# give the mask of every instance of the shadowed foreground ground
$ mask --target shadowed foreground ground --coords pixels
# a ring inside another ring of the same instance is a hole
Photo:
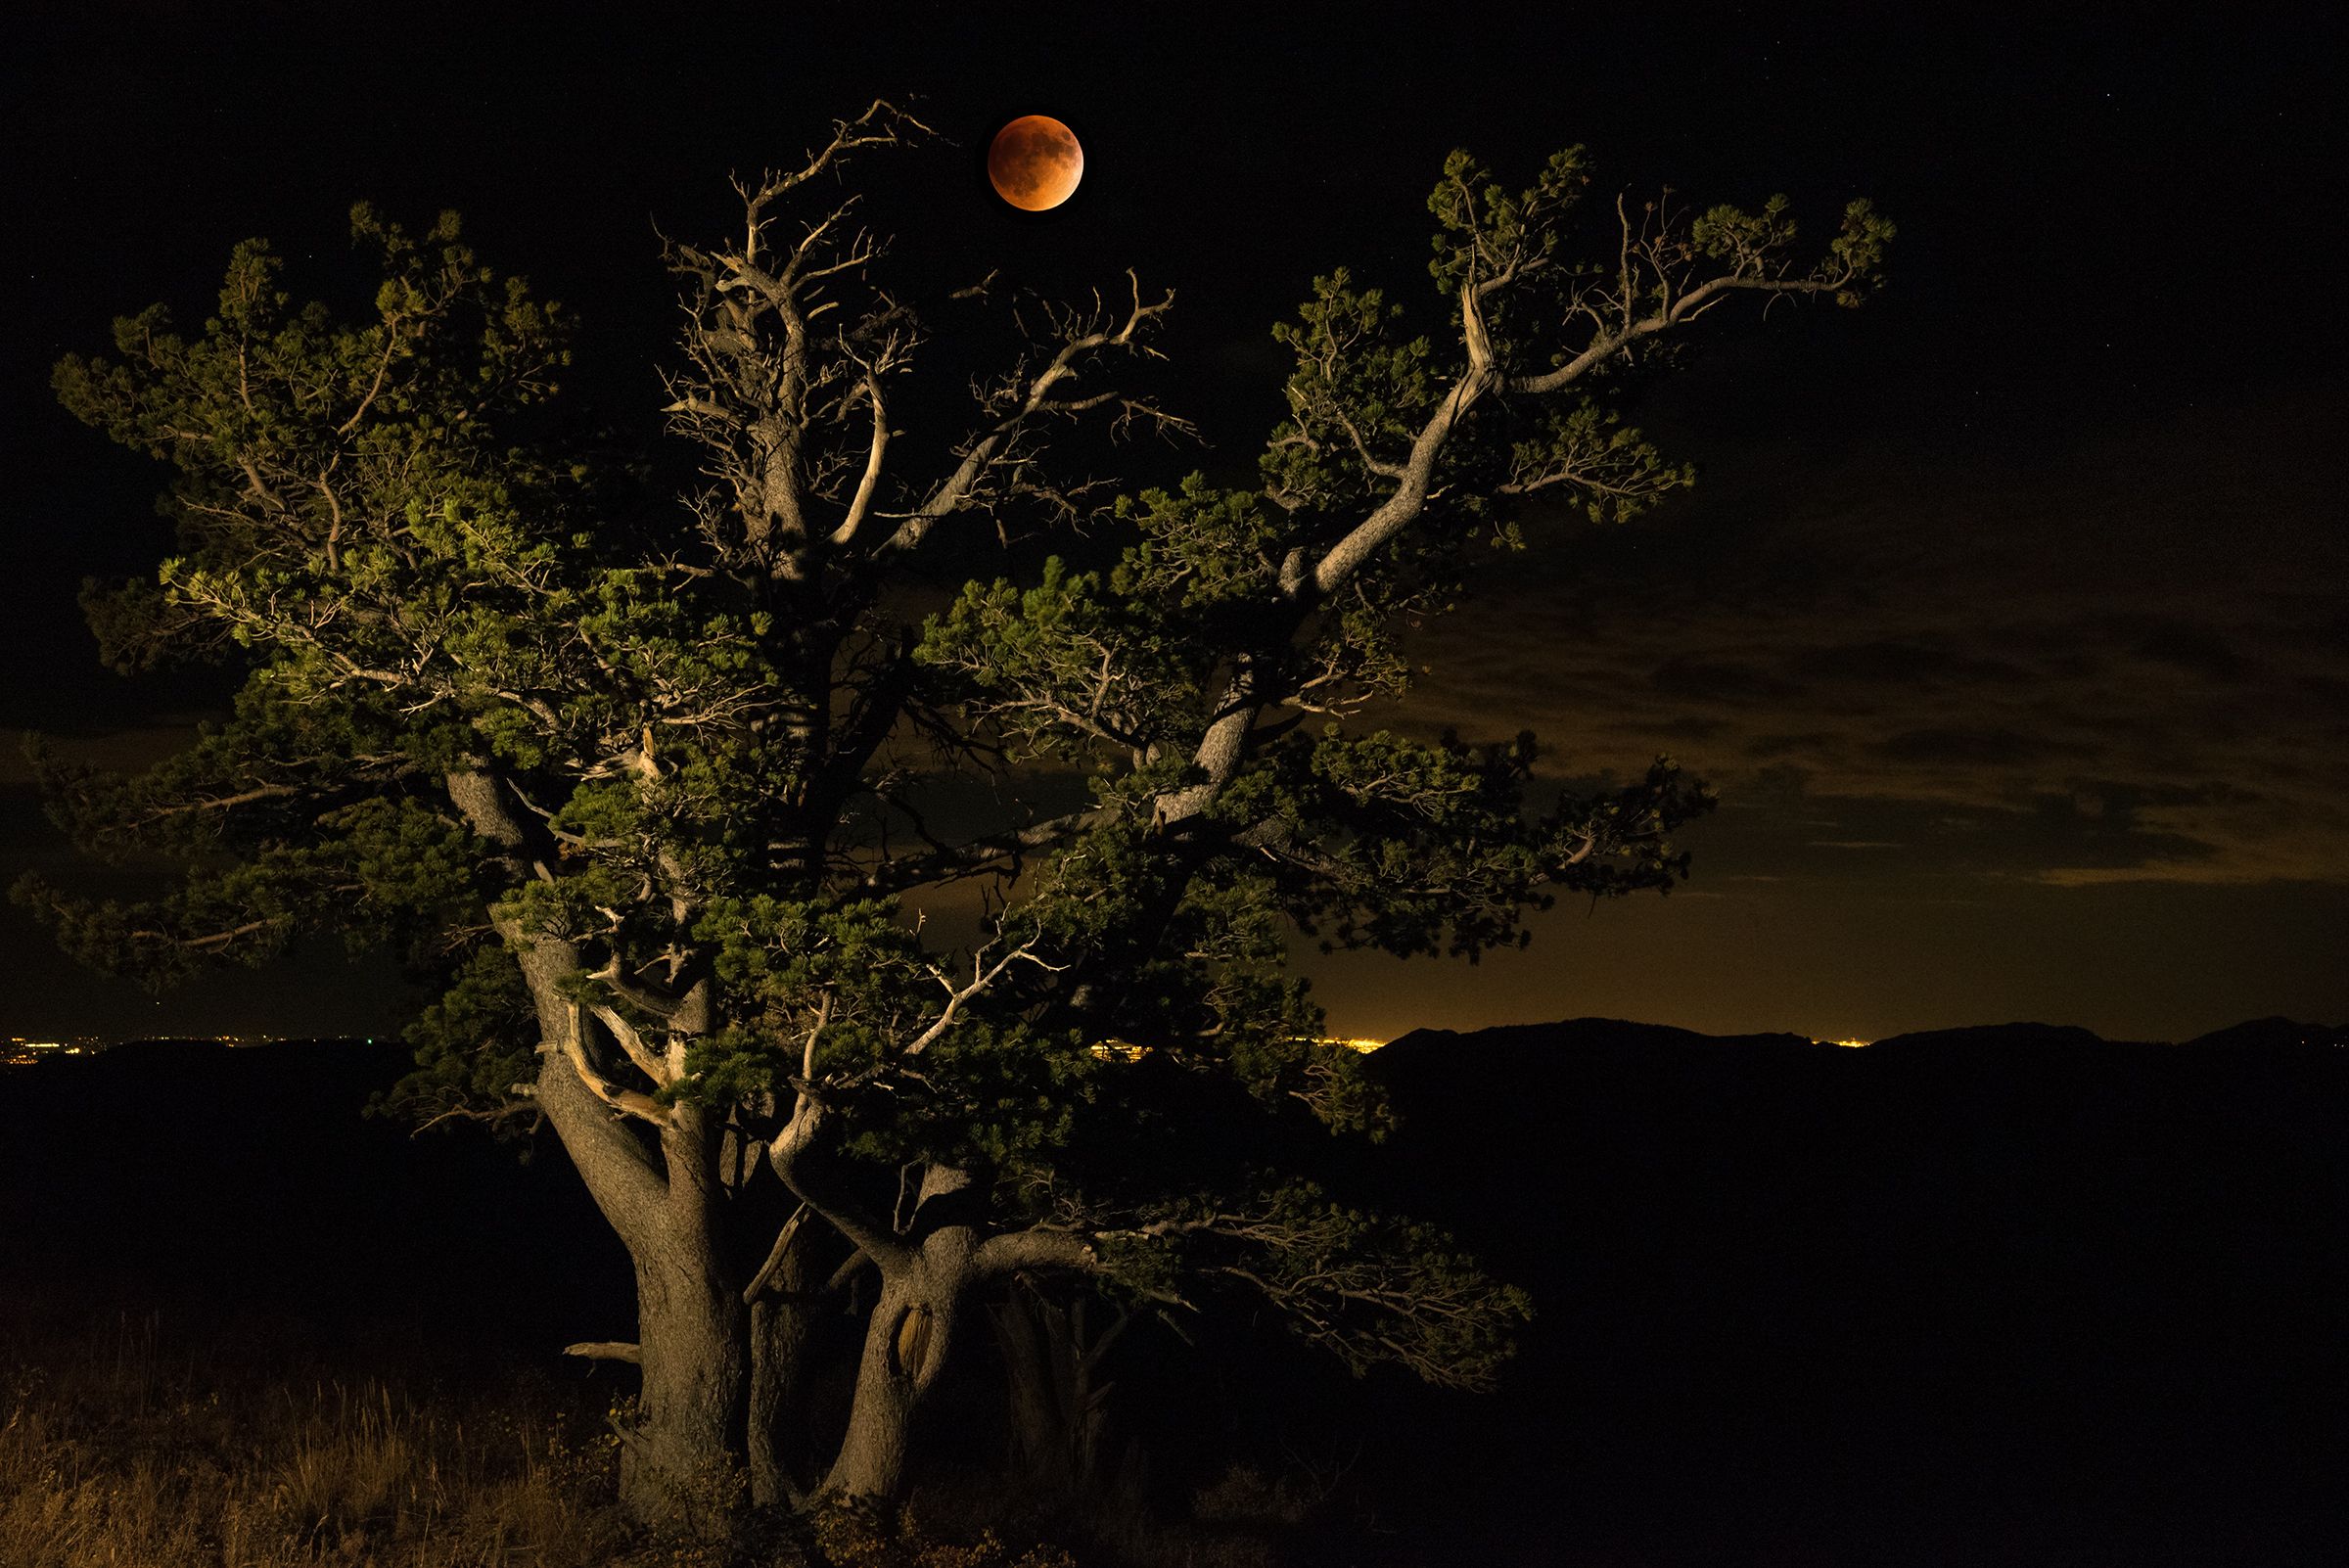
[[[1133,1447],[1123,1500],[1183,1526],[1078,1543],[1086,1559],[1609,1564],[2263,1564],[2329,1563],[2348,1535],[2335,1480],[2349,1470],[2349,1055],[2344,1033],[2267,1024],[2183,1045],[2130,1045],[2035,1026],[1902,1038],[1857,1052],[1777,1036],[1726,1041],[1637,1025],[1584,1023],[1404,1038],[1373,1059],[1406,1114],[1405,1130],[1356,1176],[1452,1225],[1495,1268],[1534,1289],[1542,1315],[1495,1398],[1434,1396],[1382,1376],[1354,1384],[1245,1324],[1196,1333],[1196,1349],[1150,1329],[1121,1345],[1117,1422]],[[198,1562],[598,1562],[622,1549],[598,1511],[601,1409],[625,1388],[551,1354],[569,1339],[626,1336],[623,1262],[550,1144],[527,1167],[470,1137],[413,1139],[352,1111],[394,1059],[386,1047],[149,1047],[0,1075],[0,1172],[12,1264],[0,1326],[0,1559],[60,1565],[111,1560],[52,1551],[75,1490],[111,1476],[169,1517],[177,1478],[207,1476],[215,1539],[228,1497],[267,1549],[192,1545]],[[980,1359],[947,1403],[935,1449],[948,1479],[925,1499],[943,1535],[1005,1518],[993,1371]]]

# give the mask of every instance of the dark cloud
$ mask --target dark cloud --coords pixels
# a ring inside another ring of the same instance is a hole
[[[1678,739],[1708,740],[1722,733],[1727,726],[1725,721],[1688,715],[1681,715],[1658,727],[1656,733]]]
[[[2339,409],[2307,402],[2121,438],[1997,473],[1883,452],[1810,474],[1801,485],[1740,480],[1742,465],[1770,471],[1769,453],[1727,462],[1730,502],[1699,495],[1682,510],[1615,531],[1568,526],[1478,586],[1495,614],[1434,626],[1424,656],[1434,672],[1410,702],[1408,721],[1498,734],[1529,723],[1584,770],[1628,772],[1668,738],[1680,761],[1759,808],[1699,830],[1705,860],[1736,858],[1727,841],[1787,810],[1886,819],[1866,829],[1790,836],[1773,853],[1861,841],[1904,848],[1827,859],[1937,866],[1943,874],[2069,886],[2133,880],[2197,884],[2349,883],[2349,534],[2326,527],[2338,479],[2309,461]],[[1805,876],[1799,853],[1771,874]],[[1545,669],[1539,650],[1573,648]]]
[[[1649,683],[1656,692],[1676,698],[1734,706],[1778,702],[1796,695],[1801,688],[1759,668],[1728,662],[1711,662],[1674,658],[1658,669]]]
[[[2040,761],[2066,752],[2076,755],[2084,749],[2030,736],[2008,729],[1931,728],[1904,731],[1874,744],[1870,749],[1877,756],[1899,762],[1945,767],[2001,766]]]
[[[2341,720],[2349,721],[2349,679],[2326,675],[2309,674],[2299,676],[2295,683],[2302,692],[2315,699],[2321,710]],[[2343,634],[2342,643],[2349,643],[2349,634]],[[2340,732],[2337,727],[2332,732],[2337,736]]]
[[[1758,761],[1770,761],[1792,757],[1819,757],[1831,751],[1836,738],[1827,732],[1816,730],[1797,734],[1767,734],[1755,737],[1745,744],[1744,753],[1745,757]]]
[[[1924,682],[1979,680],[2020,682],[2033,678],[2033,672],[2005,660],[1974,657],[1951,648],[1907,641],[1880,639],[1863,642],[1845,642],[1804,651],[1790,661],[1795,672],[1808,679],[1821,679],[1865,684],[1880,682],[1905,686]]]
[[[2164,623],[2150,630],[2135,644],[2134,652],[2141,658],[2175,667],[2214,682],[2230,684],[2247,679],[2254,668],[2220,637],[2205,627],[2178,623]]]

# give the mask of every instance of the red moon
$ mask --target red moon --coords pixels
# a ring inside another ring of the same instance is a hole
[[[1083,174],[1083,157],[1080,143],[1065,124],[1046,115],[1029,115],[1007,123],[994,135],[988,154],[988,174],[996,193],[1011,206],[1029,211],[1043,211],[1063,204],[1075,192]]]

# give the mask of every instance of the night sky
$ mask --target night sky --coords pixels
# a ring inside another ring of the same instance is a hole
[[[1427,300],[1424,196],[1447,150],[1465,144],[1517,182],[1554,146],[1589,144],[1601,186],[1751,203],[1783,188],[1817,230],[1859,194],[1899,221],[1890,291],[1859,312],[1782,307],[1715,332],[1688,373],[1640,393],[1633,414],[1702,475],[1697,489],[1623,529],[1547,521],[1422,643],[1431,672],[1397,724],[1489,739],[1535,728],[1557,777],[1625,773],[1664,750],[1722,788],[1724,808],[1687,834],[1695,875],[1670,899],[1558,907],[1526,952],[1465,965],[1308,956],[1338,1034],[1592,1016],[1842,1038],[2017,1018],[2085,1025],[2114,1038],[2178,1038],[2259,1014],[2349,1018],[2349,532],[2342,520],[2345,333],[2335,211],[2344,141],[2324,106],[2343,41],[2331,24],[2273,12],[2158,30],[2139,16],[1738,9],[1427,6],[1402,23],[1383,6],[647,6],[624,27],[530,6],[88,4],[14,41],[6,67],[5,463],[0,465],[0,728],[52,731],[78,755],[135,762],[171,746],[224,690],[217,675],[124,680],[102,669],[73,601],[81,577],[150,569],[163,540],[148,503],[164,475],[70,421],[47,392],[58,355],[105,348],[108,320],[161,298],[199,322],[233,242],[270,236],[299,294],[346,281],[346,208],[360,197],[416,227],[455,207],[481,251],[583,315],[581,394],[648,435],[672,309],[652,228],[693,239],[728,220],[727,173],[786,161],[875,95],[907,96],[961,147],[931,164],[926,225],[897,229],[901,255],[1065,292],[1140,274],[1179,292],[1162,392],[1206,434],[1203,451],[1140,453],[1145,478],[1244,466],[1278,412],[1282,358],[1267,330],[1334,265]],[[72,968],[12,908],[0,1033],[392,1033],[405,1004],[392,975],[324,953],[155,999]],[[1085,187],[1050,221],[1021,222],[992,202],[975,160],[995,125],[1032,111],[1066,120],[1085,144]],[[44,821],[14,745],[0,755],[0,869],[95,887]]]

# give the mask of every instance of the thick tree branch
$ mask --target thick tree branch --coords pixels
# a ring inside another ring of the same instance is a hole
[[[571,1064],[581,1084],[601,1101],[615,1111],[664,1130],[671,1125],[672,1113],[649,1095],[618,1085],[605,1079],[588,1059],[584,1043],[586,1008],[574,1005],[572,1026],[563,1031],[552,1048]]]
[[[792,1118],[769,1145],[768,1155],[775,1172],[794,1195],[828,1222],[861,1253],[867,1254],[888,1272],[895,1272],[910,1256],[910,1250],[849,1194],[831,1187],[816,1168],[821,1158],[815,1145],[828,1115],[811,1090],[804,1087]]]
[[[974,1275],[982,1279],[995,1278],[1018,1271],[1062,1271],[1091,1273],[1100,1271],[1100,1259],[1089,1239],[1070,1231],[1036,1227],[990,1236],[974,1251],[970,1267]]]
[[[1466,414],[1493,387],[1497,377],[1480,302],[1471,287],[1461,290],[1465,365],[1450,392],[1415,436],[1392,495],[1318,559],[1310,577],[1314,595],[1323,599],[1330,597],[1385,544],[1420,518],[1444,448]]]
[[[614,1008],[599,1005],[588,1008],[589,1013],[606,1027],[620,1044],[631,1063],[659,1087],[668,1087],[676,1078],[669,1064],[646,1044],[640,1033]]]

